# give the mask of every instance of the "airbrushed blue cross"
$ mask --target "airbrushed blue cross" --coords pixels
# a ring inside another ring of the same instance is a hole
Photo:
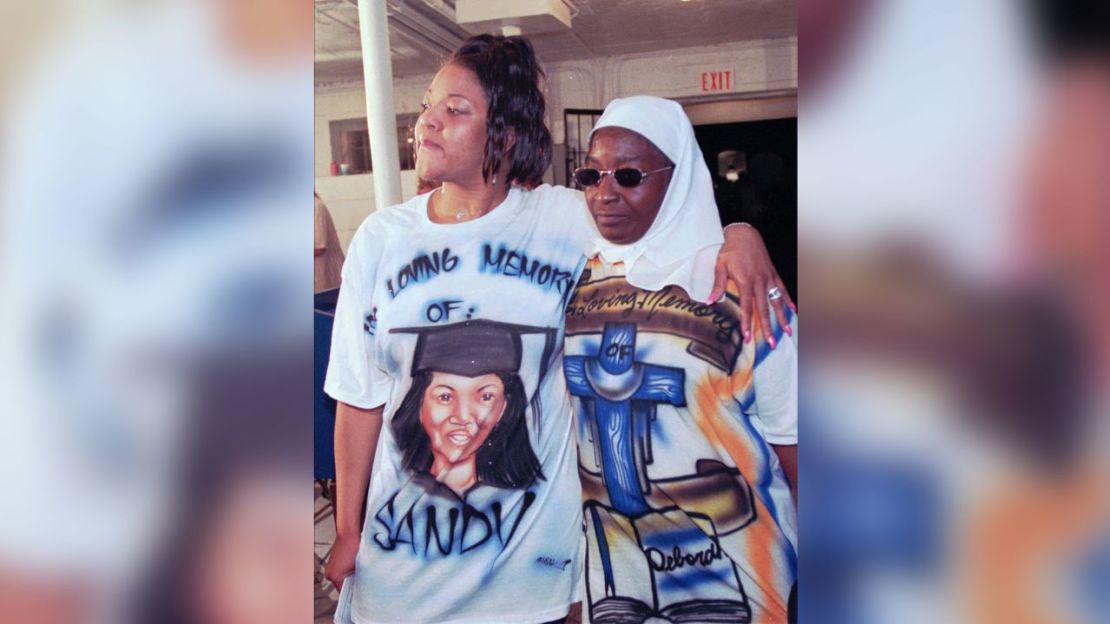
[[[644,499],[649,487],[645,467],[652,461],[651,424],[655,417],[657,404],[668,404],[681,407],[686,405],[684,393],[684,369],[635,362],[636,325],[629,323],[606,323],[597,356],[566,356],[563,362],[570,393],[591,402],[592,425],[600,455],[604,483],[614,509],[633,520],[653,510]]]

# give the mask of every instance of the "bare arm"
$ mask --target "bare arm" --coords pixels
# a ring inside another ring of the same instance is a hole
[[[771,445],[777,456],[784,472],[788,480],[795,503],[797,503],[798,494],[797,485],[797,466],[798,448],[796,444],[794,445]]]
[[[336,518],[337,538],[325,570],[325,577],[340,588],[345,578],[354,572],[355,562],[362,531],[361,513],[369,485],[371,469],[383,421],[383,406],[368,410],[359,408],[340,402],[337,408],[335,434],[335,456],[337,483],[336,498]]]

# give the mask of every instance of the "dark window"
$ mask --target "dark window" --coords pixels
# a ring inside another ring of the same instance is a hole
[[[368,173],[372,171],[369,134],[366,117],[331,121],[329,125],[330,129],[332,160],[340,164],[347,164],[350,174]],[[397,116],[397,134],[400,166],[402,170],[410,170],[414,168],[413,142],[413,132],[418,115],[412,113]]]

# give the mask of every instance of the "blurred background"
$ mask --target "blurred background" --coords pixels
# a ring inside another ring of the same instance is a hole
[[[800,618],[802,622],[1106,622],[1110,595],[1110,436],[1110,244],[1110,75],[1108,3],[1057,1],[800,0],[799,7],[799,283],[807,329],[802,360]]]
[[[313,539],[307,486],[311,463],[311,334],[307,303],[313,289],[307,250],[312,236],[312,3],[306,0],[72,1],[5,2],[0,9],[0,262],[3,319],[0,323],[0,393],[3,397],[0,468],[5,504],[0,516],[0,622],[307,622],[313,617],[307,569]]]
[[[803,320],[800,617],[804,622],[1103,622],[1110,611],[1110,279],[1110,69],[1107,2],[984,0],[654,0],[650,3],[578,0],[570,31],[535,39],[552,81],[552,124],[560,151],[549,178],[558,183],[573,162],[572,130],[621,93],[650,92],[682,98],[706,142],[730,135],[715,124],[750,124],[737,143],[708,147],[723,212],[755,222],[791,200],[797,207],[798,299]],[[350,3],[301,0],[44,0],[0,4],[0,389],[4,396],[0,451],[0,622],[306,622],[316,615],[306,567],[313,540],[306,481],[312,460],[308,245],[313,227],[307,208],[313,186],[333,211],[340,241],[373,202],[372,173],[356,173],[365,106]],[[418,98],[451,38],[413,35],[411,12],[452,8],[453,1],[389,2],[398,144]],[[783,219],[759,222],[785,275],[781,248]],[[791,139],[796,132],[797,154],[760,158]],[[416,192],[399,152],[402,193]]]

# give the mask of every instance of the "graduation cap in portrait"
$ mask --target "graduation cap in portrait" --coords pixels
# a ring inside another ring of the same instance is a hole
[[[411,373],[438,372],[473,377],[495,373],[514,373],[520,376],[532,404],[534,418],[539,418],[537,390],[548,369],[555,346],[557,332],[555,328],[522,325],[481,319],[445,325],[396,328],[389,331],[394,334],[415,334],[417,339],[412,358]],[[538,341],[532,348],[525,349],[525,342]]]

